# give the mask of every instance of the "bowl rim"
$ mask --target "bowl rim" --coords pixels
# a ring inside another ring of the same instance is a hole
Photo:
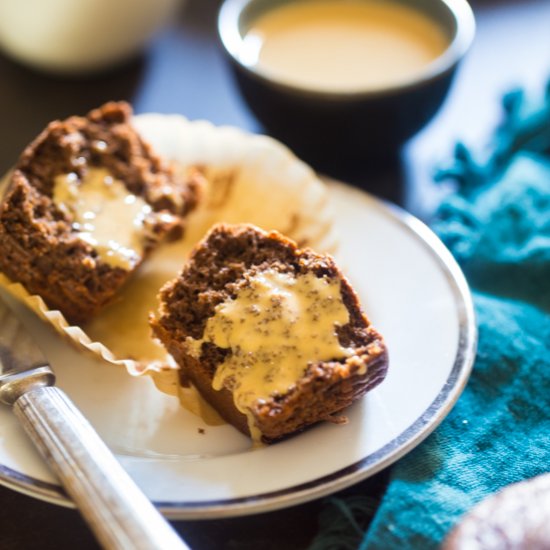
[[[223,0],[218,13],[217,25],[218,37],[225,52],[236,65],[249,76],[283,92],[320,99],[333,100],[348,100],[394,95],[418,88],[452,71],[465,55],[471,46],[474,39],[476,27],[475,18],[471,7],[467,0],[433,0],[447,7],[456,22],[456,33],[444,52],[414,76],[392,85],[367,89],[339,90],[327,90],[310,88],[306,86],[294,85],[277,79],[242,62],[239,57],[239,48],[243,38],[239,31],[239,18],[244,9],[250,4],[259,0]],[[400,0],[390,0],[391,2],[400,3]]]

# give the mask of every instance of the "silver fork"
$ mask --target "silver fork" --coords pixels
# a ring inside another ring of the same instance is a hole
[[[27,331],[9,308],[0,299],[0,400],[10,406],[25,430],[77,506],[102,546],[110,550],[190,550],[187,546],[135,484],[88,422],[64,393],[54,385],[55,377],[47,361]]]

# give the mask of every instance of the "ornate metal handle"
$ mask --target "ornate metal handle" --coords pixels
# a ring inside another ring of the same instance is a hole
[[[88,422],[60,389],[52,386],[53,374],[47,366],[14,375],[11,389],[14,399],[13,410],[26,431],[58,477],[88,523],[102,546],[110,550],[189,550],[177,534],[133,482]],[[8,381],[4,380],[5,387]]]

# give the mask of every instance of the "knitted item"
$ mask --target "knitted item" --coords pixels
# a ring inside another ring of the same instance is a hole
[[[442,204],[434,228],[461,265],[472,288],[479,327],[478,354],[471,378],[461,398],[441,426],[421,445],[392,468],[388,488],[362,541],[356,534],[356,546],[362,550],[404,548],[427,550],[437,548],[458,519],[478,501],[508,484],[533,477],[550,470],[550,91],[548,85],[544,105],[534,110],[519,91],[504,98],[505,120],[495,134],[490,153],[483,161],[476,161],[466,147],[458,145],[454,164],[437,175],[437,179],[455,179],[459,189]],[[339,507],[354,513],[354,502],[344,499]],[[315,550],[338,547],[322,546],[317,538]],[[355,526],[348,527],[346,533],[356,533]]]

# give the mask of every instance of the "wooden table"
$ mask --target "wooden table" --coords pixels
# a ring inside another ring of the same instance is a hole
[[[215,21],[219,0],[188,0],[186,7],[176,22],[157,37],[142,57],[106,75],[80,80],[63,79],[40,74],[22,67],[0,55],[0,174],[11,166],[22,149],[50,120],[84,112],[109,99],[125,99],[132,102],[137,112],[181,113],[192,119],[208,119],[217,124],[235,125],[251,131],[262,131],[239,96],[216,40]],[[550,0],[486,0],[473,3],[478,25],[476,42],[460,71],[447,101],[433,121],[403,148],[402,163],[375,177],[357,175],[355,183],[374,193],[391,199],[427,221],[448,188],[434,185],[430,177],[436,164],[451,157],[454,143],[459,139],[481,147],[499,118],[501,94],[518,84],[540,94],[550,73]],[[227,549],[282,549],[289,550],[306,548],[317,530],[317,517],[323,502],[316,501],[286,510],[249,517],[211,521],[174,522],[176,527],[194,550]],[[0,487],[0,549],[12,550],[76,548],[80,550],[95,549],[97,545],[77,512],[47,504]],[[346,491],[363,494],[380,494],[387,477],[386,471]],[[271,543],[264,542],[269,532]]]

